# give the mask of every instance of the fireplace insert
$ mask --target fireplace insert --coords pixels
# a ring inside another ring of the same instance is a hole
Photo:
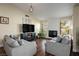
[[[49,30],[49,37],[57,37],[57,30]]]

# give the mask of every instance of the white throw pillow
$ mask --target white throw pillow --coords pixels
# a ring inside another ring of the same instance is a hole
[[[5,41],[10,38],[8,35],[4,35],[4,39]]]
[[[6,38],[6,43],[10,44],[15,41],[15,40],[9,37],[8,38],[7,40]]]
[[[56,42],[57,42],[61,43],[62,39],[60,36],[57,36],[57,38]]]
[[[20,46],[18,42],[16,41],[13,42],[9,45],[12,47],[16,47]]]
[[[20,46],[18,42],[15,40],[11,38],[8,38],[6,41],[7,44],[12,47],[16,47]]]
[[[22,39],[18,41],[20,45],[24,45],[25,44],[23,40],[24,39]]]

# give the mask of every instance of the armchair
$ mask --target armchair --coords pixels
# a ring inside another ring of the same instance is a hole
[[[57,56],[69,56],[70,54],[71,44],[66,44],[55,42],[47,42],[45,45],[46,52]]]

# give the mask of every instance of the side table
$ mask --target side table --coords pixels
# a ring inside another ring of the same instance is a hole
[[[36,55],[39,56],[45,56],[45,50],[44,52],[45,43],[44,45],[45,42],[41,39],[37,39],[36,41],[37,47],[37,51]]]

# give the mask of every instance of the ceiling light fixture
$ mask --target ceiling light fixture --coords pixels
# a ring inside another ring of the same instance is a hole
[[[31,3],[29,10],[30,14],[34,13],[33,12],[33,7]]]

